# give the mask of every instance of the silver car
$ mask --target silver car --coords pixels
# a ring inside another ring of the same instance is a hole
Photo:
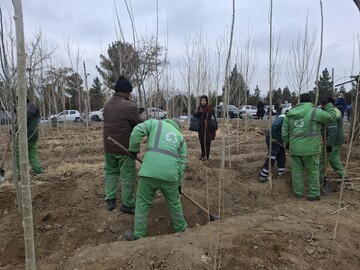
[[[242,115],[245,114],[249,115],[254,118],[258,117],[257,116],[257,107],[250,105],[243,105],[245,106],[241,106],[239,110],[240,110],[240,114],[241,118],[243,118]]]
[[[89,119],[92,121],[104,121],[103,114],[103,108],[98,111],[93,111],[89,113]]]
[[[82,121],[81,115],[80,115],[79,111],[75,110],[66,110],[54,115],[51,116],[51,121],[54,122],[78,122]]]

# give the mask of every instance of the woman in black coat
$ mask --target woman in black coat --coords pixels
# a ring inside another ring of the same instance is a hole
[[[205,161],[205,156],[208,160],[209,158],[211,144],[211,141],[215,139],[215,131],[211,131],[209,128],[210,126],[209,124],[211,117],[215,117],[215,115],[214,110],[212,106],[208,104],[208,98],[206,95],[202,95],[200,99],[200,104],[198,107],[196,113],[195,111],[194,117],[200,119],[199,129],[198,132],[198,136],[201,147],[201,155],[200,160]]]

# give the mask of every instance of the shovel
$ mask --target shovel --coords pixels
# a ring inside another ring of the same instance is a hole
[[[6,148],[4,155],[4,156],[0,169],[0,183],[4,181],[5,177],[5,170],[3,169],[4,165],[7,155],[7,153],[9,149],[10,145],[10,139],[9,141]]]
[[[218,220],[218,216],[210,213],[209,212],[205,207],[200,204],[195,200],[185,193],[183,192],[181,192],[182,195],[189,200],[207,214],[209,215],[210,222]],[[130,154],[129,150],[122,145],[111,137],[108,137],[108,139],[121,148],[126,154],[130,156]],[[140,163],[142,163],[142,161],[140,158],[136,157],[136,160]]]
[[[327,139],[327,130],[326,125],[325,123],[324,132],[324,180],[322,184],[321,185],[321,190],[325,196],[329,196],[333,191],[331,183],[327,180],[327,153],[326,149]]]

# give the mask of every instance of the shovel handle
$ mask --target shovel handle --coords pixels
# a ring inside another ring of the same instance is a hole
[[[126,148],[121,144],[115,140],[111,137],[106,138],[111,141],[118,146],[129,156],[130,156],[130,153],[128,149]],[[140,158],[136,157],[136,160],[140,163],[142,163],[142,160]]]
[[[186,198],[191,201],[191,202],[197,206],[203,211],[209,215],[210,215],[209,211],[204,207],[188,195],[182,191],[181,194]]]
[[[0,168],[4,168],[2,167],[4,166],[7,155],[7,153],[10,147],[10,139],[7,144],[6,151],[5,151],[3,160]]]
[[[213,221],[217,220],[218,218],[217,216],[210,214],[208,210],[192,198],[190,196],[183,192],[181,192],[182,195],[189,200],[194,204],[200,208],[203,211],[210,216],[210,220]],[[121,148],[126,154],[130,156],[130,154],[129,150],[122,145],[118,142],[112,138],[110,137],[108,137],[108,140],[112,141],[115,144]],[[140,163],[142,163],[142,161],[140,158],[136,157],[136,160]]]

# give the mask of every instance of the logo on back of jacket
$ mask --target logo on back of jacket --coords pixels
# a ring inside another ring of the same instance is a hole
[[[294,126],[297,128],[302,128],[304,125],[304,120],[302,119],[298,119],[300,120],[295,120],[294,122]]]
[[[165,139],[167,143],[172,145],[176,145],[178,141],[178,137],[175,132],[169,131],[171,132],[167,132],[165,136]]]

